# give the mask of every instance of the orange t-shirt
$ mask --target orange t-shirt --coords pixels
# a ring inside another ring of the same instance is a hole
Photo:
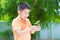
[[[25,21],[20,18],[19,17],[19,16],[13,20],[12,24],[12,28],[14,36],[14,40],[31,40],[31,33],[29,32],[27,32],[19,36],[17,34],[15,31],[17,29],[21,31],[31,27],[32,26],[29,20],[30,19],[26,19]]]

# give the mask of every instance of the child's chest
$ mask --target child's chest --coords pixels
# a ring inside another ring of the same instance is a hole
[[[25,22],[21,22],[21,26],[22,30],[26,29],[30,27],[29,21],[23,21]]]

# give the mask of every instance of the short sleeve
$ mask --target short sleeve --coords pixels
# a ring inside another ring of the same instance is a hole
[[[30,26],[31,28],[32,25],[29,19],[28,18],[28,23]]]
[[[13,31],[17,30],[21,30],[21,26],[17,21],[13,21],[12,24],[12,29]]]

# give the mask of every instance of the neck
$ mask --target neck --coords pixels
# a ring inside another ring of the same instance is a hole
[[[23,20],[26,20],[28,18],[21,17],[23,16],[18,15],[19,18]]]

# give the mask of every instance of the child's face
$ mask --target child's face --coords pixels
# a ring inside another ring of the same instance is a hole
[[[18,14],[23,18],[27,18],[29,15],[30,9],[25,9]]]

